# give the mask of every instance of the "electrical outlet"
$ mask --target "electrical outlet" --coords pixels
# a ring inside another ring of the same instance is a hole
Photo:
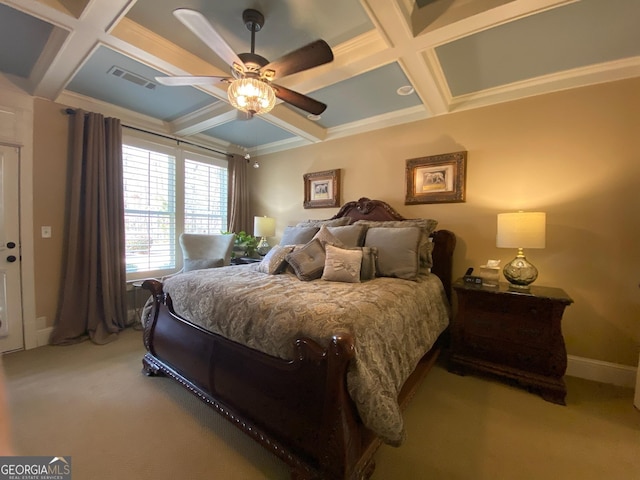
[[[51,238],[52,236],[52,231],[51,226],[41,226],[41,237],[44,238]]]

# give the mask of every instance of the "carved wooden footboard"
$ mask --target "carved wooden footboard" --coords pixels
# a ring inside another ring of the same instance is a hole
[[[144,342],[148,352],[143,359],[144,372],[149,375],[164,374],[174,379],[290,466],[293,479],[367,479],[373,471],[373,455],[381,441],[362,424],[347,390],[346,375],[349,362],[354,354],[352,338],[348,335],[334,336],[327,350],[310,340],[298,339],[295,343],[295,360],[287,361],[264,354],[205,330],[178,317],[172,310],[170,297],[163,293],[161,282],[147,279],[143,286],[152,292],[155,299],[154,311],[144,330]],[[434,348],[423,360],[403,389],[400,400],[402,404],[406,403],[421,379],[437,358],[438,349]]]

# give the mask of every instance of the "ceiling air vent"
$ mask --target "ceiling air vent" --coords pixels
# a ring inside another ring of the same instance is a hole
[[[126,80],[139,86],[152,90],[156,88],[156,84],[145,78],[139,75],[135,74],[117,66],[114,66],[107,72],[124,80]]]

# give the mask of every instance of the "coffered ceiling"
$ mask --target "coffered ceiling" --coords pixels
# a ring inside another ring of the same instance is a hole
[[[231,152],[273,152],[454,112],[551,92],[640,75],[640,0],[233,0],[0,0],[0,75],[32,95],[121,118],[127,124],[181,138],[187,138]],[[256,35],[256,52],[271,61],[320,37],[333,48],[334,62],[283,78],[279,83],[329,105],[315,122],[304,111],[280,102],[269,114],[245,120],[226,101],[226,84],[178,87],[161,86],[154,77],[169,75],[229,75],[229,67],[171,14],[176,7],[199,10],[236,53],[249,52],[251,35],[242,21],[242,11],[251,7],[265,14],[265,26]]]

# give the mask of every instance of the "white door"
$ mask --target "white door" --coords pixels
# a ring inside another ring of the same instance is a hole
[[[19,148],[0,144],[0,352],[24,349],[24,338],[22,316],[21,289],[21,264],[19,230]]]

